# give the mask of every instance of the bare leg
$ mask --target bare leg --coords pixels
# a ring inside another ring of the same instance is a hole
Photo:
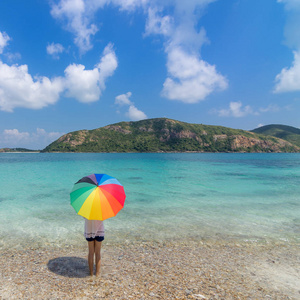
[[[102,242],[95,241],[95,251],[96,267],[96,276],[99,276],[100,274],[101,258],[101,246]]]
[[[93,276],[94,257],[95,249],[95,241],[89,241],[88,244],[89,253],[88,254],[88,263],[91,277],[92,276]]]

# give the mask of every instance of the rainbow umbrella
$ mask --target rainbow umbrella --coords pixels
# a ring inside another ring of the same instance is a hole
[[[70,198],[71,204],[77,213],[89,220],[104,220],[117,215],[118,212],[123,208],[126,196],[124,189],[117,179],[105,174],[91,174],[80,179],[74,186],[70,194]]]

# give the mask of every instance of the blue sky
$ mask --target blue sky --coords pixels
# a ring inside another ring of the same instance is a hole
[[[0,5],[0,147],[25,147],[40,150],[64,133],[82,129],[92,129],[122,121],[134,121],[147,118],[166,117],[192,123],[224,126],[249,130],[268,124],[285,124],[300,128],[300,0],[230,0],[226,1],[216,0],[91,0],[15,1],[1,0]]]

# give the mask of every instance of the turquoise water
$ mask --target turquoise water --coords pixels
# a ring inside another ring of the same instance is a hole
[[[69,193],[77,180],[92,173],[106,173],[118,179],[124,185],[127,196],[124,209],[114,218],[105,221],[107,243],[122,242],[180,239],[223,241],[281,242],[293,244],[300,242],[300,154],[213,154],[203,153],[175,154],[57,154],[27,153],[21,154],[5,153],[0,155],[0,247],[27,247],[33,245],[63,246],[68,244],[75,245],[83,243],[83,218],[77,215],[69,203]]]

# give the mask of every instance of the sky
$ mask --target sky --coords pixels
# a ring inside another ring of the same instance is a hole
[[[189,123],[215,125],[247,130],[270,124],[283,124],[300,128],[300,0],[171,0],[12,0],[0,0],[0,147],[23,147],[31,149],[42,149],[65,133],[83,129],[93,129],[123,121],[137,121],[143,119],[165,117]]]

